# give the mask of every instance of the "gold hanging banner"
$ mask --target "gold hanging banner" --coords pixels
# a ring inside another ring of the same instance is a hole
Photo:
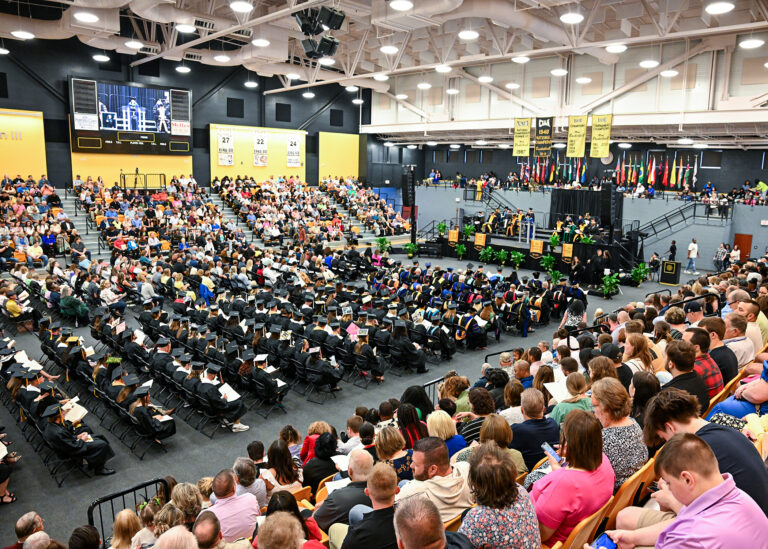
[[[456,247],[458,243],[459,237],[459,231],[458,229],[448,230],[448,242],[449,246],[454,247]]]
[[[566,153],[566,157],[573,158],[580,158],[584,156],[586,139],[587,123],[588,116],[569,116],[568,137]]]
[[[536,125],[534,151],[534,157],[547,157],[551,156],[553,125],[553,117],[536,117]]]
[[[533,259],[541,259],[543,252],[543,248],[544,240],[530,240],[530,247],[529,251],[530,255]]]
[[[513,156],[522,157],[529,157],[530,153],[531,135],[531,118],[514,118],[514,131]]]
[[[562,259],[564,263],[569,264],[571,263],[573,255],[573,243],[564,243],[562,246]]]
[[[486,243],[486,236],[488,236],[484,233],[482,233],[477,232],[473,235],[475,236],[474,243],[475,249],[479,251],[480,250],[485,247]]]
[[[591,144],[590,153],[590,157],[595,158],[605,158],[610,156],[609,144],[611,135],[612,118],[612,114],[606,114],[604,115],[592,115],[592,122]]]

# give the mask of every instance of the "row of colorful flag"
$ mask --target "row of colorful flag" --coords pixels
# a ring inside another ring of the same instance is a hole
[[[656,159],[653,158],[651,164],[647,165],[642,161],[635,164],[631,163],[627,164],[625,159],[618,159],[615,170],[617,184],[637,186],[638,184],[647,185],[655,185],[659,184],[664,187],[677,188],[682,188],[685,183],[689,185],[697,183],[697,164],[694,160],[693,167],[689,163],[677,162],[677,158],[673,159],[673,163],[670,170],[668,158],[656,165]]]
[[[567,163],[563,164],[558,163],[556,159],[550,158],[543,158],[537,157],[535,163],[527,161],[521,165],[520,172],[520,178],[525,181],[532,181],[538,184],[545,184],[554,182],[558,179],[562,178],[569,182],[578,181],[582,183],[586,183],[587,173],[587,163],[582,158],[574,159],[568,159]]]

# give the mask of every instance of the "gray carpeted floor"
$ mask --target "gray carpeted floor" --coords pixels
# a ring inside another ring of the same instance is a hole
[[[285,401],[287,416],[275,411],[267,422],[251,411],[242,420],[251,427],[251,431],[235,434],[221,428],[212,441],[177,418],[177,434],[167,441],[168,454],[152,449],[142,462],[89,416],[88,422],[109,439],[117,455],[107,464],[118,471],[114,476],[87,478],[76,473],[66,481],[62,488],[58,488],[20,433],[15,418],[11,418],[6,409],[0,405],[0,424],[5,425],[9,440],[15,441],[11,448],[24,456],[15,468],[9,488],[19,499],[14,504],[0,507],[0,528],[3,546],[14,543],[13,526],[18,517],[30,510],[35,510],[44,518],[46,531],[55,539],[65,544],[74,526],[87,523],[87,509],[90,502],[99,497],[159,476],[173,475],[180,481],[196,482],[200,477],[213,475],[223,468],[231,467],[236,457],[246,455],[245,448],[251,440],[262,440],[266,448],[276,437],[281,427],[290,422],[303,434],[311,421],[325,419],[340,431],[344,429],[346,420],[358,405],[377,406],[383,400],[393,396],[399,398],[406,387],[430,381],[453,369],[473,379],[477,379],[485,354],[520,347],[534,346],[542,339],[550,342],[555,326],[551,324],[529,335],[527,339],[503,335],[498,345],[491,337],[489,350],[455,354],[454,360],[431,366],[430,373],[402,377],[388,376],[384,384],[371,386],[366,390],[345,383],[336,400],[331,400],[322,405],[308,403],[303,396],[292,391]],[[590,318],[597,307],[609,312],[631,301],[641,301],[646,294],[663,288],[657,284],[645,282],[640,288],[621,287],[623,294],[610,301],[589,295],[588,314]],[[21,334],[17,339],[18,348],[26,350],[32,358],[42,355],[35,335]],[[454,260],[422,260],[422,265],[427,261],[444,266],[458,267],[464,264]],[[87,328],[74,331],[90,341]]]

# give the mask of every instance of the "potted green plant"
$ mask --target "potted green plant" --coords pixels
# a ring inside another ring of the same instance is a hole
[[[403,247],[409,258],[413,258],[416,253],[418,253],[419,247],[418,243],[407,242]]]
[[[463,227],[463,232],[465,236],[466,239],[469,239],[475,232],[475,228],[473,224],[465,224]]]
[[[441,221],[436,227],[438,232],[441,237],[444,236],[447,228],[447,223],[446,225],[445,221]]]
[[[548,272],[553,284],[556,284],[564,275],[562,272],[556,269],[554,269]]]
[[[514,269],[518,270],[523,263],[525,259],[525,254],[521,252],[517,251],[511,251],[510,254],[510,262]]]
[[[554,251],[556,247],[560,245],[560,238],[558,234],[553,232],[549,238],[549,242],[550,248],[553,252]]]
[[[460,261],[465,255],[467,250],[466,245],[462,244],[458,244],[456,247],[456,251],[457,257]]]
[[[590,236],[588,235],[581,238],[579,242],[583,244],[594,244],[595,242],[593,238]]]
[[[490,263],[495,256],[495,252],[491,246],[486,246],[481,249],[478,256],[480,260],[485,263]]]
[[[390,240],[385,237],[380,237],[375,240],[375,244],[378,251],[382,254],[389,251],[391,248],[391,244]]]
[[[496,251],[495,256],[496,259],[501,266],[504,266],[507,261],[509,257],[509,253],[508,251],[504,249],[499,249],[501,250]]]
[[[632,269],[631,274],[631,278],[633,282],[638,285],[647,280],[650,273],[650,270],[643,261],[636,266]]]
[[[613,274],[605,275],[602,279],[602,283],[601,288],[603,292],[603,297],[606,299],[611,299],[618,291],[619,281],[618,274]]]
[[[543,270],[547,272],[553,270],[556,262],[556,258],[551,254],[547,254],[542,256],[540,261],[540,265]]]

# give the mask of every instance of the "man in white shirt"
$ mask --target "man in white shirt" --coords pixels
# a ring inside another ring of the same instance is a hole
[[[747,322],[745,317],[735,312],[732,312],[725,316],[725,331],[723,343],[733,351],[738,360],[739,369],[753,362],[755,355],[754,346],[751,340],[746,336]]]
[[[692,240],[688,247],[687,254],[688,259],[688,263],[683,273],[690,274],[699,274],[696,268],[695,260],[700,257],[698,245],[696,239],[692,237]]]
[[[746,337],[751,341],[755,350],[755,356],[762,352],[763,346],[762,336],[757,321],[757,316],[760,311],[759,305],[750,299],[743,301],[737,301],[735,311],[747,319],[747,328],[745,332]]]

